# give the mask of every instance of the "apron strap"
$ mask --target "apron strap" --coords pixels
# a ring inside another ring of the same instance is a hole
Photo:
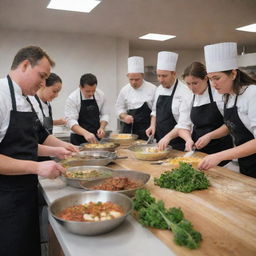
[[[213,104],[213,97],[211,87],[209,81],[207,81],[208,87],[208,91],[211,104],[212,102]]]
[[[44,118],[45,116],[41,102],[37,94],[34,96],[38,103],[40,108]]]
[[[30,100],[28,96],[25,96],[26,99],[30,105],[32,110],[32,112],[36,113],[35,109],[34,109],[33,105]]]
[[[17,111],[16,105],[16,101],[15,96],[13,84],[11,79],[9,75],[7,75],[8,82],[11,96],[12,104],[12,109],[15,111]]]
[[[48,103],[49,115],[52,119],[52,108],[50,103]]]

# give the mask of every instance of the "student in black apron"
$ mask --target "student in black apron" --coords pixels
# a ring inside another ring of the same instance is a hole
[[[51,66],[55,65],[45,52],[39,47],[31,46],[20,50],[15,57],[12,65],[12,69],[9,76],[5,79],[0,80],[1,88],[1,92],[6,91],[6,94],[0,94],[1,102],[1,108],[8,105],[9,101],[11,100],[10,108],[5,117],[1,117],[2,125],[9,119],[8,127],[2,126],[1,129],[6,129],[3,137],[0,143],[0,198],[1,205],[0,210],[0,236],[1,242],[0,251],[0,255],[11,256],[17,255],[21,256],[34,255],[41,255],[40,250],[39,230],[37,200],[37,187],[38,181],[37,174],[43,175],[50,178],[57,177],[64,168],[52,161],[48,161],[47,164],[34,162],[37,158],[38,148],[38,143],[43,143],[49,134],[46,131],[44,137],[39,138],[37,128],[39,128],[36,114],[33,110],[33,107],[27,102],[22,94],[34,93],[42,83],[48,74]],[[16,90],[10,77],[15,80],[19,81],[19,87],[15,85]],[[17,110],[18,107],[22,108],[31,109],[27,112]],[[8,90],[10,93],[10,98],[6,97]],[[19,104],[16,104],[17,99],[16,94],[19,98]]]
[[[212,86],[217,89],[219,93],[224,94],[225,98],[224,119],[227,126],[233,138],[236,147],[205,157],[199,165],[199,168],[204,169],[210,168],[224,160],[230,160],[238,158],[238,161],[241,173],[251,177],[256,178],[256,144],[255,133],[251,127],[255,118],[256,80],[252,78],[245,73],[239,70],[236,59],[237,55],[237,47],[236,43],[222,43],[218,44],[205,46],[205,54],[208,76],[212,83]],[[221,59],[225,58],[225,62]]]
[[[202,63],[194,62],[186,68],[183,75],[183,79],[194,94],[191,107],[190,114],[190,118],[193,126],[192,133],[192,139],[191,136],[190,130],[183,130],[183,132],[187,132],[188,139],[193,141],[194,145],[190,146],[194,146],[196,150],[209,154],[215,153],[224,150],[228,149],[233,147],[233,143],[232,139],[230,135],[226,135],[228,131],[224,124],[224,120],[215,100],[214,100],[211,87],[209,81],[207,77],[207,73],[205,67]],[[209,102],[198,106],[194,106],[195,99],[196,95],[198,100]],[[230,161],[223,161],[218,165],[223,166],[225,165]],[[223,130],[223,136],[220,137],[220,130]],[[217,132],[218,136],[214,137]],[[193,149],[189,148],[188,151]],[[224,108],[224,101],[223,106]]]
[[[86,142],[97,143],[98,139],[104,138],[105,132],[105,127],[108,122],[104,120],[100,120],[100,115],[101,115],[99,107],[95,97],[95,93],[100,93],[103,104],[104,104],[104,95],[102,91],[96,90],[97,82],[96,77],[92,74],[86,74],[81,77],[80,82],[80,89],[69,96],[69,98],[67,101],[71,100],[72,95],[75,95],[79,93],[79,98],[80,98],[79,102],[75,102],[76,106],[72,106],[74,112],[78,108],[77,106],[80,102],[80,109],[78,113],[78,118],[77,123],[79,124],[72,125],[71,129],[74,133],[71,134],[71,143],[75,145],[79,145]],[[67,103],[65,111],[67,117],[69,120],[69,115],[67,109]],[[82,99],[84,95],[85,99]]]
[[[145,131],[150,125],[150,118],[151,110],[153,103],[156,86],[144,80],[144,58],[137,56],[133,56],[128,58],[128,72],[127,76],[130,82],[124,86],[121,90],[118,96],[116,103],[116,110],[117,114],[121,121],[121,132],[123,133],[138,134],[138,139],[147,140],[148,138]]]

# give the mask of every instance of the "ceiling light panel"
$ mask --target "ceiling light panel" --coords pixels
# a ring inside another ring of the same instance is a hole
[[[171,35],[159,34],[153,33],[149,33],[145,35],[144,35],[138,38],[141,39],[152,40],[163,41],[168,40],[172,38],[174,38],[177,36]]]
[[[101,1],[97,0],[51,0],[47,8],[52,9],[64,10],[68,11],[83,12],[88,13],[98,5]]]
[[[253,24],[252,24],[245,26],[237,28],[236,29],[236,30],[250,32],[256,32],[256,23],[255,23]]]

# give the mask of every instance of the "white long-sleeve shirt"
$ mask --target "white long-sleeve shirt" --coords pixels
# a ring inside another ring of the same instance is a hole
[[[140,88],[134,89],[129,83],[122,88],[119,94],[115,105],[116,111],[118,118],[121,113],[127,113],[127,110],[140,108],[146,101],[150,109],[152,109],[156,87],[155,85],[144,80]]]
[[[193,94],[192,96],[189,102],[189,99],[187,102],[188,107],[185,109],[188,111],[185,111],[181,112],[178,124],[177,123],[176,128],[181,128],[189,130],[191,130],[193,125],[191,120],[190,118],[190,114],[192,106],[192,102],[194,107],[203,106],[201,105],[209,104],[210,102],[210,100],[208,88],[206,88],[206,90],[202,93],[204,94],[198,95],[196,93],[194,103],[193,102]],[[211,88],[213,99],[216,103],[217,107],[222,115],[223,115],[224,111],[224,108],[223,95],[219,94],[214,88]]]
[[[66,101],[65,108],[65,118],[67,121],[67,126],[71,129],[74,125],[78,125],[79,112],[80,112],[81,105],[80,92],[80,88],[78,88],[70,94]],[[104,93],[98,88],[97,87],[94,95],[96,102],[97,102],[100,114],[100,121],[104,121],[109,122],[109,116],[107,113]],[[86,99],[82,92],[82,100],[86,100],[93,99],[93,97]]]
[[[180,81],[178,81],[178,84],[173,98],[172,105],[172,111],[174,118],[177,123],[175,127],[178,125],[180,116],[181,116],[181,113],[186,112],[188,111],[189,107],[190,106],[186,103],[189,101],[190,103],[192,95],[191,91],[187,88],[187,86]],[[156,89],[153,107],[152,109],[151,116],[156,116],[156,106],[158,98],[161,95],[165,95],[170,96],[172,93],[176,80],[171,87],[172,88],[165,88],[161,85]],[[190,124],[189,120],[188,123],[183,125],[185,126],[183,127],[178,127],[181,128],[187,129],[187,126],[188,128]]]
[[[29,98],[34,108],[41,123],[43,124],[43,114],[40,108],[40,106],[38,102],[34,96],[29,96]],[[40,100],[42,107],[43,111],[46,117],[49,117],[50,116],[49,111],[48,103],[43,102],[40,98],[38,99]]]
[[[2,141],[7,131],[9,125],[10,119],[10,112],[12,109],[12,103],[11,98],[7,77],[0,79],[0,142]],[[32,111],[31,106],[26,99],[25,96],[22,95],[22,91],[19,85],[12,81],[13,83],[14,90],[16,102],[17,111],[24,112],[30,112]]]

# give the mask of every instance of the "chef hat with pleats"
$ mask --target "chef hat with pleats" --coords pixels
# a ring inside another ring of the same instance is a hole
[[[176,70],[176,65],[178,57],[178,54],[173,52],[162,51],[158,53],[157,66],[157,70],[161,70],[174,71]]]
[[[143,57],[133,56],[134,57],[129,57],[128,60],[128,73],[144,73],[144,61]]]
[[[218,72],[230,70],[239,68],[238,67],[237,58],[237,44],[234,42],[224,42],[226,43],[221,43],[209,45],[205,45],[204,49],[206,68],[208,73],[214,72]]]

